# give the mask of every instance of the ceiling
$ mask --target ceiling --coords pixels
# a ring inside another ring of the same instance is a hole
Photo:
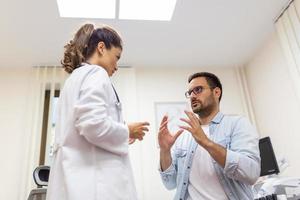
[[[88,20],[97,23],[103,23],[111,25],[121,33],[124,41],[124,51],[119,64],[124,66],[141,67],[201,67],[205,66],[220,67],[239,65],[249,61],[274,29],[273,21],[289,0],[181,0],[177,0],[175,11],[171,21],[102,20]],[[59,65],[63,52],[63,46],[71,37],[76,29],[88,19],[80,19],[60,18],[55,0],[1,0],[0,16],[1,33],[0,42],[0,67],[25,67],[51,65]]]

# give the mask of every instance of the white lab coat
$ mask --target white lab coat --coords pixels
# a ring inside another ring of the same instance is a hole
[[[101,66],[85,64],[83,66],[74,70],[67,80],[61,93],[58,108],[58,112],[55,142],[55,151],[53,163],[51,167],[47,196],[47,200],[133,200],[137,199],[131,167],[128,152],[128,128],[123,122],[120,106],[112,87],[108,74]]]

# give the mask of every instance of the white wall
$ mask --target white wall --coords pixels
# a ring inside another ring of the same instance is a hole
[[[246,115],[240,84],[235,68],[217,69],[200,68],[188,69],[183,68],[177,69],[160,69],[138,68],[136,69],[121,69],[114,79],[115,85],[117,89],[123,105],[124,114],[127,121],[137,120],[141,121],[146,120],[151,124],[149,133],[142,142],[137,142],[131,146],[131,155],[133,168],[135,172],[135,176],[140,199],[144,200],[161,199],[167,200],[172,199],[174,195],[174,191],[167,191],[162,184],[158,171],[159,155],[159,150],[157,147],[156,134],[155,113],[154,106],[155,102],[178,102],[187,101],[184,94],[187,89],[187,79],[190,74],[201,71],[209,71],[215,73],[221,80],[224,87],[224,94],[221,104],[221,110],[229,114],[239,114]]]
[[[270,136],[272,141],[275,152],[278,157],[282,155],[286,156],[290,164],[290,165],[282,175],[300,176],[300,167],[299,152],[300,148],[299,144],[300,138],[300,125],[299,121],[300,111],[300,103],[296,96],[293,84],[291,80],[286,61],[276,34],[274,33],[250,63],[246,65],[246,69],[245,69],[255,114],[257,125],[259,128],[261,136]]]
[[[0,155],[1,159],[0,170],[0,199],[18,200],[20,192],[24,179],[24,174],[26,170],[26,158],[24,157],[25,153],[28,149],[29,129],[29,119],[26,117],[28,112],[29,86],[29,82],[31,74],[29,69],[22,69],[0,68],[0,90],[1,94],[0,103],[0,136],[1,140],[0,145]],[[24,197],[20,199],[25,199]]]

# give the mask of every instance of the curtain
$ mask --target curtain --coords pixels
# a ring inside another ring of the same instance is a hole
[[[30,124],[29,128],[31,135],[29,139],[29,144],[28,149],[26,149],[27,166],[26,166],[26,177],[24,181],[24,193],[28,193],[32,188],[37,188],[32,178],[32,173],[35,168],[40,164],[40,160],[41,148],[46,148],[45,154],[51,153],[50,148],[51,144],[53,144],[54,134],[52,121],[53,117],[53,111],[55,91],[59,91],[62,87],[68,75],[63,69],[62,67],[57,66],[40,66],[38,67],[33,67],[31,71],[30,93],[28,95],[30,96],[28,104],[28,108],[29,112],[26,114],[29,118]],[[46,124],[43,120],[44,116],[45,99],[46,91],[48,91],[48,96],[50,93],[49,102],[49,107],[48,120]],[[46,130],[47,134],[45,135],[42,134],[43,130],[42,129]],[[47,155],[45,155],[45,161],[47,162]],[[46,143],[42,144],[44,140],[48,142]]]
[[[275,23],[276,28],[280,41],[282,48],[286,58],[289,71],[294,87],[295,93],[300,101],[300,17],[300,0],[296,0],[291,2],[289,6],[282,14]]]

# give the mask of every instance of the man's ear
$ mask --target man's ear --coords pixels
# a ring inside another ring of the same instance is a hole
[[[104,42],[100,41],[102,42],[99,42],[97,46],[97,50],[100,55],[103,55],[105,48],[106,48]]]
[[[219,87],[215,87],[217,88],[214,88],[214,94],[219,100],[219,98],[221,95],[221,89]]]

